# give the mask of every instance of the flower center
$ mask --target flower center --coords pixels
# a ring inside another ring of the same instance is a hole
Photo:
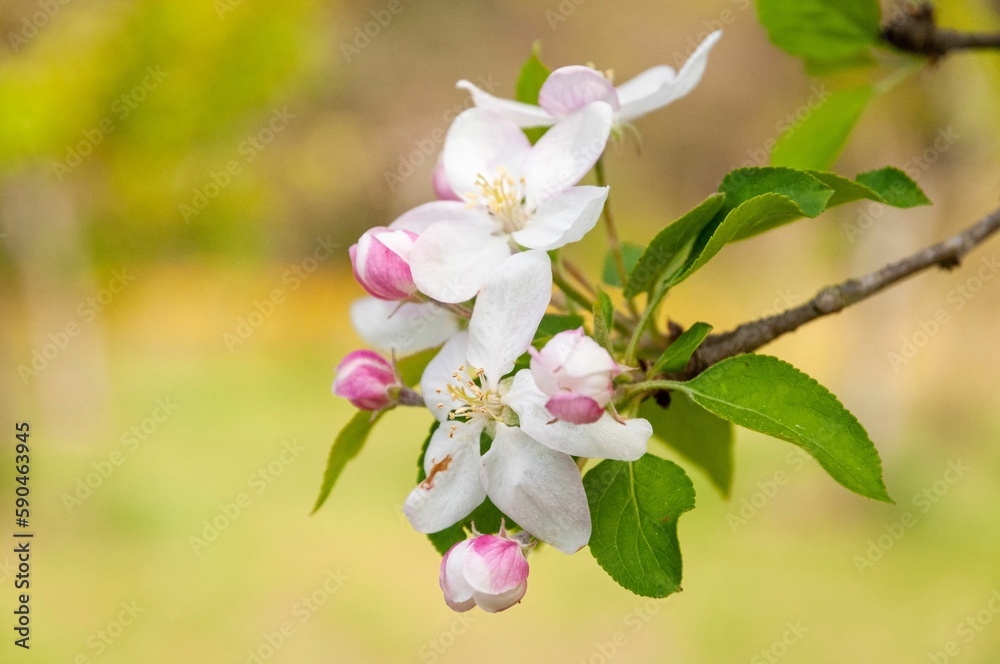
[[[450,396],[461,404],[448,415],[449,420],[464,419],[470,419],[483,416],[496,420],[501,420],[503,408],[500,394],[496,391],[484,387],[483,370],[462,365],[452,375],[454,382],[448,384],[445,389]],[[456,427],[452,425],[452,436]],[[443,392],[438,388],[437,392]]]
[[[523,192],[524,178],[515,179],[501,166],[492,180],[481,174],[477,178],[475,191],[465,194],[465,198],[469,200],[470,207],[482,206],[486,208],[487,212],[499,222],[504,232],[509,234],[522,229],[531,215],[531,211],[526,208]]]

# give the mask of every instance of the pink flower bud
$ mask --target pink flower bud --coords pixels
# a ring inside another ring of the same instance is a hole
[[[477,606],[490,613],[502,611],[519,602],[525,593],[529,568],[520,543],[516,540],[506,537],[502,530],[501,535],[481,535],[454,545],[445,555],[441,564],[439,580],[446,602],[454,611],[463,612]]]
[[[460,196],[455,193],[448,181],[445,172],[443,162],[439,159],[432,173],[432,184],[437,200],[452,200],[459,201],[463,200]]]
[[[355,279],[369,294],[379,299],[393,301],[406,300],[416,291],[409,264],[410,251],[418,235],[408,230],[396,230],[384,227],[375,227],[365,232],[356,244],[349,248]]]
[[[530,370],[539,389],[550,398],[545,406],[555,418],[577,424],[585,424],[594,422],[601,418],[613,395],[613,378],[621,372],[621,368],[604,348],[585,334],[583,328],[557,333],[540,352],[529,348],[531,355]]]
[[[389,389],[401,386],[391,364],[377,353],[367,350],[356,350],[345,356],[336,369],[336,376],[332,388],[333,394],[347,399],[356,407],[362,410],[379,410],[395,404],[396,400]]]

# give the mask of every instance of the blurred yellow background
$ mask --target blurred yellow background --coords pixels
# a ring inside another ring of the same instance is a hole
[[[868,501],[842,489],[788,444],[739,431],[733,496],[725,501],[694,468],[699,507],[680,521],[685,591],[662,602],[639,599],[613,584],[585,550],[571,558],[550,550],[532,558],[529,591],[521,605],[500,615],[450,613],[437,588],[438,555],[398,510],[415,478],[415,462],[429,418],[415,409],[388,415],[317,515],[309,517],[330,443],[352,409],[329,393],[333,366],[360,342],[349,327],[346,307],[363,292],[352,281],[346,249],[362,231],[431,198],[430,172],[449,120],[469,102],[453,83],[464,77],[507,97],[534,39],[549,66],[591,62],[624,80],[654,64],[678,65],[708,30],[725,29],[700,86],[689,97],[637,122],[641,138],[611,149],[608,164],[613,203],[625,239],[641,242],[709,194],[732,167],[761,164],[781,128],[825,94],[796,61],[770,45],[749,0],[476,2],[385,0],[338,2],[8,0],[0,10],[0,437],[0,610],[2,662],[584,662],[997,662],[1000,654],[1000,362],[1000,242],[992,241],[952,273],[929,273],[767,347],[832,389],[866,426],[881,451],[894,507]],[[720,329],[805,300],[822,285],[869,271],[965,227],[1000,203],[1000,55],[955,55],[894,89],[865,116],[836,167],[847,175],[887,165],[907,167],[936,205],[907,211],[855,204],[727,249],[668,301],[669,316],[685,325],[703,319]],[[30,420],[33,463],[32,649],[13,647],[13,422]],[[1000,30],[997,2],[958,0],[940,7],[944,26]],[[597,232],[568,251],[597,275],[604,238]]]

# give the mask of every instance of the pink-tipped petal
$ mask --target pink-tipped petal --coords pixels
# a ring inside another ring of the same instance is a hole
[[[453,610],[457,612],[465,612],[477,605],[473,596],[473,589],[465,579],[463,571],[465,558],[471,546],[471,540],[465,540],[456,544],[448,550],[442,560],[439,576],[439,584],[443,592],[446,604]]]
[[[379,299],[394,301],[404,300],[411,296],[416,290],[409,263],[411,249],[418,235],[410,231],[376,227],[364,233],[356,244],[349,249],[354,275],[359,284],[371,295]]]
[[[505,537],[490,535],[482,535],[472,540],[472,545],[464,560],[464,572],[465,578],[474,591],[495,595],[505,593],[521,585],[526,581],[529,571],[529,567],[519,543]]]
[[[394,369],[386,359],[374,352],[366,350],[357,350],[345,356],[336,369],[336,376],[332,388],[334,394],[348,400],[356,407],[362,410],[379,410],[393,405],[394,401],[389,395],[389,389],[399,385]]]
[[[616,112],[619,107],[619,100],[614,86],[603,74],[589,67],[583,66],[566,66],[552,71],[539,91],[539,106],[552,115],[558,118],[564,118],[594,101],[607,102]]]
[[[546,405],[546,409],[552,414],[555,419],[575,424],[590,424],[599,420],[604,414],[604,409],[595,401],[589,397],[582,395],[570,393],[563,393],[550,398]]]

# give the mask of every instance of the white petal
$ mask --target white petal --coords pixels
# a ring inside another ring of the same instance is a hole
[[[648,441],[652,434],[652,428],[648,421],[638,418],[628,419],[622,424],[606,413],[596,422],[589,424],[575,424],[563,421],[551,422],[554,418],[545,407],[549,398],[539,390],[529,370],[522,370],[516,375],[509,391],[503,396],[503,402],[518,414],[521,428],[529,435],[540,443],[562,453],[590,458],[599,458],[631,461],[640,458],[646,451]]]
[[[459,330],[458,320],[455,315],[431,303],[402,303],[385,301],[370,297],[354,300],[350,308],[350,319],[359,336],[368,344],[381,349],[387,353],[394,352],[398,356],[405,356],[440,345]]]
[[[658,65],[644,71],[628,81],[620,85],[616,89],[621,107],[626,108],[656,94],[663,86],[673,81],[676,77],[676,72],[672,67],[665,65]]]
[[[456,544],[447,551],[442,561],[439,582],[447,605],[455,611],[462,612],[469,610],[475,606],[472,587],[467,583],[464,574],[465,560],[472,540],[465,540]]]
[[[597,101],[589,104],[553,127],[533,146],[525,159],[522,174],[525,179],[525,194],[529,205],[537,205],[580,181],[593,166],[604,151],[612,125],[613,111],[609,104]]]
[[[579,186],[565,190],[544,201],[521,230],[516,231],[512,234],[515,241],[522,246],[536,249],[551,250],[582,239],[597,223],[608,195],[609,187]]]
[[[567,554],[573,554],[588,543],[591,532],[590,514],[578,467],[570,456],[557,452],[539,444],[521,430],[498,423],[495,437],[490,449],[482,458],[483,483],[489,496],[495,505],[528,532]]]
[[[475,296],[489,273],[510,255],[511,249],[506,237],[494,235],[496,224],[480,213],[475,220],[445,221],[433,225],[419,236],[411,250],[410,265],[414,283],[421,292],[440,302],[453,303],[463,302]]]
[[[479,88],[467,80],[459,80],[455,87],[469,91],[476,107],[496,112],[520,127],[536,127],[552,125],[555,121],[554,117],[540,107],[512,100],[498,98]]]
[[[491,386],[495,387],[501,378],[512,370],[515,362],[529,347],[551,298],[552,277],[550,259],[544,252],[531,250],[511,256],[497,268],[483,286],[477,299],[469,326],[469,340],[468,360],[472,366],[482,369]]]
[[[468,340],[469,334],[463,330],[451,337],[444,345],[441,350],[428,364],[421,377],[420,386],[425,403],[435,417],[442,422],[446,421],[450,412],[462,403],[452,398],[446,388],[449,383],[453,382],[453,374],[463,365],[467,363]]]
[[[433,223],[449,220],[470,220],[475,219],[481,215],[467,206],[464,202],[445,200],[439,200],[426,203],[411,209],[401,215],[388,226],[395,230],[407,230],[419,234],[423,233]]]
[[[448,425],[442,425],[432,437],[424,463],[427,478],[410,492],[403,506],[403,510],[413,528],[419,532],[434,533],[449,527],[468,515],[486,498],[480,475],[480,434],[483,428],[482,422],[473,421],[466,424],[459,424],[452,436]]]
[[[490,613],[496,613],[505,610],[518,603],[523,597],[526,591],[527,585],[526,581],[515,588],[504,593],[496,595],[476,592],[473,592],[473,597],[476,604],[482,609]]]
[[[614,86],[604,75],[590,67],[574,65],[559,68],[552,72],[546,79],[539,92],[539,105],[549,113],[558,118],[564,118],[594,101],[602,101],[610,105],[614,111],[619,108],[619,100]]]
[[[618,115],[620,122],[626,122],[664,106],[687,95],[700,82],[706,67],[709,52],[722,36],[721,30],[712,33],[700,44],[674,77],[666,78],[664,70],[658,67],[637,76],[641,81],[633,86],[634,79],[619,87],[618,91],[621,107]],[[661,83],[655,90],[650,83],[658,77]]]
[[[523,162],[531,147],[529,140],[517,125],[496,112],[472,107],[456,117],[447,133],[441,156],[447,181],[455,193],[460,196],[477,190],[476,181],[480,174],[492,178],[499,167],[503,167],[516,176],[522,170]]]

